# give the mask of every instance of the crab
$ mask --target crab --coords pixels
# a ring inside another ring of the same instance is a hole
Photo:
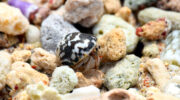
[[[83,72],[88,70],[89,69],[98,69],[98,67],[100,64],[101,57],[98,55],[98,51],[100,47],[100,46],[97,45],[97,38],[90,34],[81,33],[79,32],[75,32],[73,33],[67,34],[62,41],[61,40],[57,46],[56,50],[56,54],[60,60],[61,64],[63,65],[67,65],[71,67],[76,71],[80,71]]]

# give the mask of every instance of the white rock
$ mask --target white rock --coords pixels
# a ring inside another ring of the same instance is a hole
[[[162,53],[161,54],[161,59],[170,63],[176,65],[180,66],[180,30],[176,30],[174,31],[168,35],[165,41],[166,46]]]
[[[28,30],[26,32],[26,39],[28,43],[31,43],[40,42],[40,31],[36,26],[32,25],[30,25]]]
[[[50,87],[52,87],[58,90],[59,93],[64,94],[69,92],[73,90],[74,88],[78,83],[78,79],[75,72],[74,72],[72,68],[70,68],[67,66],[59,66],[61,67],[57,67],[54,71],[52,75],[52,78],[50,82]]]
[[[180,98],[180,89],[179,84],[173,82],[168,85],[166,87],[164,91],[165,93],[170,94],[179,98]]]
[[[100,90],[94,86],[90,85],[92,86],[85,87],[74,89],[72,93],[66,94],[64,96],[64,100],[83,100],[89,98],[96,97],[100,97]]]
[[[23,15],[18,8],[12,7],[8,5],[5,3],[0,3],[0,31],[10,35],[19,35],[24,34],[24,32],[28,29],[29,25],[28,19],[24,16]]]
[[[42,83],[37,83],[39,84],[29,85],[28,85],[26,89],[27,93],[29,96],[31,100],[64,100],[61,98],[63,98],[59,93],[58,95],[58,91],[55,89],[47,86]]]
[[[0,91],[4,86],[6,81],[6,77],[7,73],[11,70],[10,69],[12,62],[11,55],[8,53],[4,51],[0,51]]]

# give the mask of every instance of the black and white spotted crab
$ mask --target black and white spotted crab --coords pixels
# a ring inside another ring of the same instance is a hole
[[[56,55],[59,57],[62,64],[63,65],[68,65],[72,67],[75,71],[86,71],[86,70],[95,68],[97,69],[100,63],[100,58],[98,54],[98,49],[100,48],[97,44],[97,38],[90,34],[81,33],[79,32],[75,32],[70,34],[69,34],[65,36],[63,41],[60,41],[58,45],[57,46],[56,51]]]

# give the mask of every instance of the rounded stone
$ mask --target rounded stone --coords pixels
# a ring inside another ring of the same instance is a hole
[[[74,32],[79,32],[74,26],[64,20],[62,16],[55,14],[53,14],[48,17],[48,18],[44,20],[41,26],[41,39],[42,47],[46,50],[51,52],[55,52],[56,47],[58,42],[61,41],[62,41],[63,37],[68,34]]]

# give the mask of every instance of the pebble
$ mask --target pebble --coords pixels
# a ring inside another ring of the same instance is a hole
[[[164,93],[172,95],[178,98],[180,98],[180,89],[179,85],[180,83],[171,82],[165,87],[163,92],[166,92]]]
[[[76,72],[76,75],[78,79],[78,85],[76,85],[76,88],[85,87],[86,86],[93,85],[93,83],[84,76],[83,73],[79,72]]]
[[[173,96],[168,93],[169,94],[159,92],[157,93],[156,93],[148,97],[147,96],[147,100],[178,100],[180,99]]]
[[[40,7],[41,6],[42,6],[50,0],[23,0],[21,1],[25,1],[36,5]]]
[[[172,24],[171,26],[171,21],[167,20],[169,19],[164,18],[160,18],[154,21],[150,21],[141,27],[138,27],[136,30],[136,35],[140,37],[142,37],[148,40],[160,40],[165,39],[169,32],[170,32],[171,28]]]
[[[37,83],[39,84],[30,85],[29,84],[25,90],[26,90],[25,92],[27,93],[24,93],[26,97],[27,96],[32,100],[93,100],[91,99],[95,97],[99,97],[101,96],[100,91],[99,89],[92,85],[86,87],[78,88],[75,89],[71,92],[73,93],[69,93],[62,95],[64,94],[59,94],[57,90],[51,87],[49,87],[41,83]]]
[[[126,39],[126,41],[127,53],[133,52],[136,47],[139,39],[136,35],[135,32],[136,32],[135,28],[131,25],[129,24],[121,18],[116,16],[112,15],[105,14],[101,19],[95,26],[93,29],[93,34],[98,38],[102,37],[104,35],[109,32],[113,29],[115,28],[119,28],[124,32]]]
[[[125,6],[126,6],[132,9],[133,10],[138,10],[140,6],[150,5],[158,0],[125,0],[124,5]]]
[[[98,44],[100,47],[99,51],[99,55],[102,56],[102,60],[103,62],[110,61],[116,61],[122,58],[126,55],[126,38],[124,33],[120,28],[117,28],[113,29],[109,32],[105,34],[105,35],[98,39]]]
[[[83,73],[79,72],[76,72],[76,74],[78,78],[78,85],[76,86],[77,88],[81,87],[90,86],[88,85],[93,85],[97,87],[98,88],[100,88],[102,85],[104,81],[104,73],[99,70],[93,69],[91,69]]]
[[[146,45],[145,45],[142,52],[143,56],[148,57],[156,57],[160,54],[158,46],[156,43],[151,43]]]
[[[112,13],[116,13],[121,7],[121,5],[120,0],[103,0],[104,5],[105,9],[106,12],[111,14]]]
[[[159,0],[157,4],[158,7],[162,9],[175,11],[180,12],[180,0]]]
[[[96,86],[91,85],[89,86],[80,88],[74,89],[72,93],[65,94],[64,96],[64,100],[92,100],[92,98],[96,97],[100,97],[101,96],[100,91],[100,89],[95,87]],[[96,100],[95,98],[94,100]]]
[[[133,55],[128,55],[124,58],[116,63],[113,67],[106,72],[105,76],[105,80],[104,85],[109,89],[120,88],[127,89],[132,86],[136,85],[138,81],[139,72],[140,58],[139,58],[136,56],[132,54]]]
[[[104,11],[104,7],[103,2],[102,0],[67,0],[65,4],[63,9],[64,9],[64,13],[62,14],[64,18],[65,19],[70,22],[75,23],[79,23],[83,26],[86,27],[90,27],[96,23],[99,19],[99,17],[101,17]]]
[[[48,5],[51,9],[55,9],[63,5],[65,1],[66,0],[48,0]]]
[[[36,5],[25,1],[19,0],[8,0],[8,4],[21,10],[22,14],[28,19],[29,19],[30,23],[37,24],[35,25],[40,25],[42,21],[43,20],[49,15],[50,9],[46,7],[39,7]]]
[[[31,100],[64,100],[61,98],[63,98],[58,92],[57,90],[51,87],[49,87],[45,85],[41,82],[41,83],[34,84],[32,85],[28,85],[26,89],[25,88],[26,92],[26,93],[30,99]]]
[[[136,100],[136,97],[132,94],[127,91],[128,90],[122,89],[113,89],[107,92],[102,95],[102,99],[100,100],[124,100],[122,99],[127,100]]]
[[[22,61],[26,62],[31,56],[31,51],[29,50],[15,50],[12,54],[11,56],[13,61],[14,62],[18,61]]]
[[[50,87],[52,87],[56,89],[60,94],[64,94],[68,93],[74,89],[74,88],[78,83],[78,79],[75,72],[74,71],[74,70],[67,66],[59,66],[61,67],[57,67],[54,71],[52,75],[52,78],[50,82]]]
[[[6,47],[4,48],[8,47],[12,47],[11,46],[16,44],[20,41],[19,40],[17,36],[11,36],[0,32],[0,47]]]
[[[36,26],[32,25],[30,25],[28,29],[25,34],[26,34],[26,39],[28,43],[31,43],[40,42],[40,31]]]
[[[42,47],[46,50],[54,53],[56,49],[56,47],[58,43],[58,42],[62,41],[63,37],[68,34],[74,32],[80,32],[69,23],[64,20],[63,17],[60,16],[55,14],[53,14],[48,17],[48,18],[44,20],[41,26],[41,39]]]
[[[50,74],[52,73],[57,66],[59,66],[59,62],[55,54],[52,54],[45,50],[41,48],[35,48],[33,54],[32,52],[31,61],[31,65],[35,66],[36,68],[34,69],[42,70],[47,73]]]
[[[23,16],[23,15],[18,8],[15,8],[10,6],[5,3],[0,3],[0,9],[1,7],[0,14],[0,31],[5,33],[6,34],[11,35],[15,35],[13,36],[24,34],[27,29],[28,29],[29,25],[28,18],[27,20],[25,16]]]
[[[167,37],[165,41],[166,46],[164,50],[162,51],[161,55],[161,59],[170,63],[176,65],[180,66],[180,58],[179,60],[180,56],[180,30],[174,30],[174,31],[170,33]]]
[[[12,88],[12,91],[14,91],[13,93],[17,92],[19,90],[24,89],[27,85],[32,84],[36,84],[40,82],[42,82],[47,85],[48,83],[49,85],[49,79],[47,75],[39,72],[35,70],[32,68],[31,67],[28,63],[22,62],[16,62],[12,64],[12,69],[7,75],[6,80],[6,84]]]
[[[120,17],[126,21],[130,24],[134,26],[136,26],[136,20],[133,14],[131,9],[127,7],[122,7],[115,13],[115,17],[116,16]]]
[[[30,100],[30,98],[26,91],[25,90],[20,92],[18,92],[14,97],[13,95],[12,100]]]
[[[152,59],[148,59],[145,63],[145,68],[147,68],[147,70],[151,75],[159,89],[162,90],[164,89],[171,78],[171,77],[165,65],[164,66],[164,62],[160,59],[158,58],[154,58]],[[160,77],[162,78],[159,78]]]
[[[180,13],[172,11],[168,11],[162,10],[158,8],[150,7],[151,8],[147,8],[143,10],[141,10],[138,14],[138,19],[142,25],[143,24],[144,24],[150,21],[155,20],[159,18],[166,18],[172,22],[172,30],[179,30],[180,28]]]
[[[2,51],[0,51],[0,89],[1,91],[4,87],[6,83],[6,76],[9,72],[11,68],[12,61],[11,56],[8,52]]]

